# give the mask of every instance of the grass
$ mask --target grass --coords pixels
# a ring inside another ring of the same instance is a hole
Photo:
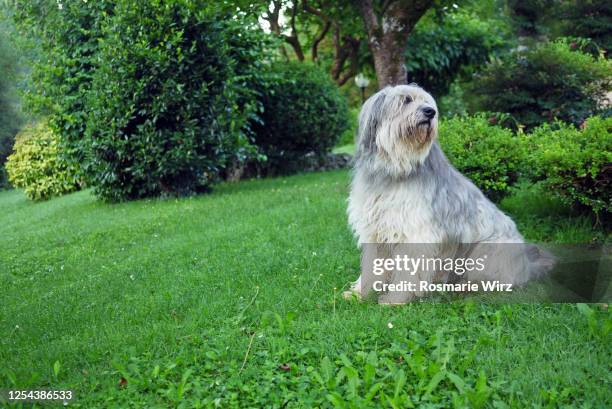
[[[348,154],[353,155],[355,152],[355,145],[353,144],[347,144],[345,145],[339,146],[333,149],[333,153],[340,154]]]
[[[612,314],[595,306],[563,304],[482,304],[467,300],[445,304],[425,302],[392,308],[370,303],[344,302],[339,295],[343,287],[357,276],[360,256],[345,222],[348,173],[342,171],[221,185],[213,194],[178,200],[148,200],[112,205],[97,202],[88,190],[34,205],[18,191],[0,192],[0,298],[0,388],[74,388],[77,399],[70,406],[87,408],[128,407],[413,407],[436,408],[463,407],[608,407],[612,405],[610,365]],[[501,203],[530,240],[583,243],[602,238],[602,233],[592,229],[590,219],[570,216],[562,206],[525,186]]]

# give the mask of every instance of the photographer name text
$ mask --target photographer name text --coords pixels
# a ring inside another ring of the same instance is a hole
[[[418,291],[423,292],[476,292],[480,291],[489,292],[513,292],[512,284],[504,283],[497,281],[480,281],[480,284],[469,281],[462,283],[433,283],[422,280],[418,282],[408,281],[403,281],[396,283],[387,283],[383,281],[374,281],[372,285],[373,290],[383,292],[414,292]]]

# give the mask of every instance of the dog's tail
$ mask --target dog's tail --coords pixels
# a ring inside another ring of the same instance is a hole
[[[530,279],[537,279],[543,277],[551,271],[556,263],[555,257],[548,251],[533,244],[526,244],[527,257],[530,263]]]

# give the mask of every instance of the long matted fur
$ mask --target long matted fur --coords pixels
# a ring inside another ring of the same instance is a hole
[[[518,231],[514,222],[483,195],[478,188],[451,165],[443,153],[437,141],[438,121],[437,106],[432,96],[416,85],[402,85],[382,89],[366,101],[360,113],[357,149],[348,209],[349,222],[361,246],[371,243],[436,243],[436,255],[440,257],[453,257],[459,243],[524,243],[524,239]],[[534,246],[518,246],[521,250],[520,254],[512,254],[510,266],[507,254],[498,259],[500,265],[489,268],[486,277],[469,277],[473,279],[499,279],[519,285],[547,269],[551,262]],[[379,302],[398,303],[409,302],[421,293],[379,294]],[[371,278],[363,274],[350,291],[364,298],[371,290]],[[413,279],[440,280],[445,281],[450,277],[434,277],[432,273],[420,272]],[[472,246],[472,252],[477,253],[479,248]],[[389,281],[400,279],[388,276]],[[496,256],[491,255],[493,264]]]

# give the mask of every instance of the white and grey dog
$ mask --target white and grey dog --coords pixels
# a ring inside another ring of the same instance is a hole
[[[524,239],[518,231],[514,222],[483,195],[478,188],[451,165],[443,153],[437,141],[438,121],[437,106],[432,96],[416,85],[401,85],[383,89],[368,99],[362,107],[359,118],[358,143],[348,208],[349,222],[362,248],[372,243],[429,243],[434,245],[436,257],[457,257],[458,244],[472,243],[468,249],[473,257],[486,250],[477,248],[479,243],[524,243]],[[544,272],[551,266],[551,258],[532,245],[519,246],[509,254],[500,255],[489,254],[490,266],[484,271],[461,279],[495,279],[519,285]],[[377,294],[380,303],[406,303],[423,294],[419,290]],[[363,272],[344,297],[356,295],[362,299],[372,290],[373,275],[366,276]],[[439,272],[418,271],[409,279],[447,282],[452,278]],[[385,278],[389,283],[406,277],[389,272]],[[502,250],[508,252],[508,246]]]

